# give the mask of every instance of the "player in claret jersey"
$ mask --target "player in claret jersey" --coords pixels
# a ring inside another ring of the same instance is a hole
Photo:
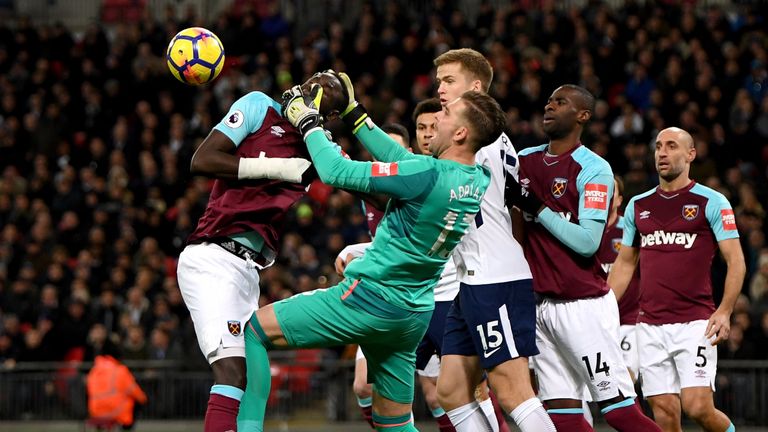
[[[215,177],[207,207],[179,257],[177,276],[182,295],[191,315],[200,348],[213,370],[215,384],[211,389],[204,427],[206,432],[219,432],[236,429],[236,419],[246,382],[244,339],[245,325],[259,301],[259,270],[269,267],[274,261],[287,210],[305,194],[316,174],[310,167],[309,155],[299,133],[280,113],[281,105],[263,93],[254,91],[238,99],[197,149],[191,160],[191,172]],[[307,82],[328,86],[341,85],[332,75],[318,73]],[[326,97],[326,114],[332,113],[333,102]]]
[[[666,431],[681,431],[680,407],[707,431],[735,431],[734,427],[726,415],[715,408],[713,398],[717,358],[715,345],[727,339],[730,328],[730,316],[744,279],[745,264],[733,211],[728,201],[722,194],[689,179],[690,164],[696,156],[693,139],[686,131],[673,127],[661,131],[656,138],[655,162],[659,177],[660,186],[631,199],[625,212],[622,248],[609,276],[608,283],[620,298],[630,281],[639,257],[641,278],[640,285],[641,296],[637,337],[639,346],[643,393],[649,400],[657,423]],[[717,246],[728,264],[723,298],[719,307],[715,310],[709,269]]]
[[[636,271],[625,293],[618,302],[620,319],[620,347],[623,353],[625,363],[630,371],[633,381],[638,379],[639,362],[638,349],[636,341],[636,326],[639,309],[639,272]],[[623,201],[623,182],[619,176],[615,176],[614,181],[615,188],[611,208],[601,243],[597,253],[598,258],[604,271],[607,275],[618,255],[621,245],[624,223],[623,217],[618,213]]]
[[[540,299],[537,309],[536,341],[540,354],[532,359],[539,378],[539,397],[544,400],[555,426],[562,431],[592,431],[591,427],[584,418],[581,399],[585,385],[598,404],[608,423],[617,430],[642,432],[660,430],[653,422],[642,414],[634,400],[635,395],[632,380],[626,367],[618,344],[619,322],[617,302],[607,285],[596,253],[604,231],[614,187],[613,175],[607,162],[581,144],[579,138],[594,109],[594,98],[586,89],[573,85],[564,85],[553,91],[545,108],[542,127],[551,140],[548,144],[519,151],[519,183],[511,176],[507,176],[507,202],[523,211],[526,222],[525,254],[532,271],[534,288]]]

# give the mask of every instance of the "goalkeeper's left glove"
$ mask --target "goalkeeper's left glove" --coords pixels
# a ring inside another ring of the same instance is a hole
[[[337,73],[330,69],[328,72],[335,74],[344,87],[347,99],[347,105],[345,109],[340,115],[341,118],[354,134],[358,130],[368,117],[367,111],[355,98],[354,91],[354,87],[349,77],[346,73],[342,72]]]
[[[532,215],[536,216],[545,206],[541,200],[531,191],[527,188],[523,188],[512,175],[506,175],[505,194],[505,202],[508,207],[515,206],[521,210]]]
[[[302,92],[301,87],[297,85],[288,90],[283,93],[282,111],[284,116],[292,125],[298,129],[304,138],[311,132],[317,129],[322,130],[322,118],[319,112],[318,108],[322,99],[323,89],[321,85],[317,84],[312,84],[310,92],[307,96]]]

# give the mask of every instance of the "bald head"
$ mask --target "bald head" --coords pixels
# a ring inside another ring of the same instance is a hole
[[[676,127],[671,127],[661,130],[657,137],[657,142],[675,141],[680,145],[689,148],[694,148],[694,141],[691,135],[686,131],[680,128]]]
[[[689,176],[690,165],[697,155],[691,135],[686,131],[680,128],[675,127],[671,127],[661,130],[657,137],[655,145],[655,158],[656,166],[660,179],[660,185],[663,190],[669,191],[676,190],[687,185],[690,181]]]

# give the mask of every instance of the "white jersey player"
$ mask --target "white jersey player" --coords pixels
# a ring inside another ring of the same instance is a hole
[[[513,236],[511,218],[504,201],[506,176],[517,176],[517,155],[508,137],[503,133],[496,141],[480,150],[475,161],[491,169],[491,184],[487,190],[474,223],[454,252],[461,287],[446,319],[438,395],[457,431],[494,431],[494,425],[488,424],[470,390],[478,384],[485,370],[491,388],[498,398],[500,406],[511,416],[522,431],[555,431],[555,427],[532,389],[528,366],[528,357],[538,354],[535,338],[536,303],[533,291],[531,272],[521,246]],[[471,49],[450,50],[436,58],[438,91],[442,105],[449,103],[468,91],[487,91],[493,74],[490,64],[480,53]]]

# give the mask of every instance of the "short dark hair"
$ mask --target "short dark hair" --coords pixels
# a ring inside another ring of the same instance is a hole
[[[586,89],[580,86],[572,84],[566,84],[561,87],[566,88],[576,92],[579,94],[580,104],[579,108],[587,110],[591,113],[594,114],[595,111],[596,101],[595,97]]]
[[[412,119],[415,124],[419,115],[426,113],[436,113],[442,111],[442,106],[438,98],[431,98],[418,103],[415,108],[412,115]]]
[[[479,52],[473,49],[467,48],[461,48],[447,51],[436,58],[433,62],[435,66],[439,66],[452,63],[457,63],[461,64],[463,70],[465,70],[474,78],[480,80],[484,91],[488,93],[493,77],[493,69],[489,61]]]
[[[466,104],[466,108],[464,112],[464,118],[468,121],[471,126],[471,132],[469,135],[475,151],[495,141],[505,130],[507,126],[507,120],[506,115],[496,100],[490,96],[484,93],[473,91],[467,91],[460,97]]]
[[[408,130],[402,125],[398,123],[389,123],[389,124],[382,125],[380,129],[384,132],[388,134],[392,134],[400,136],[406,144],[410,145],[410,136]]]

